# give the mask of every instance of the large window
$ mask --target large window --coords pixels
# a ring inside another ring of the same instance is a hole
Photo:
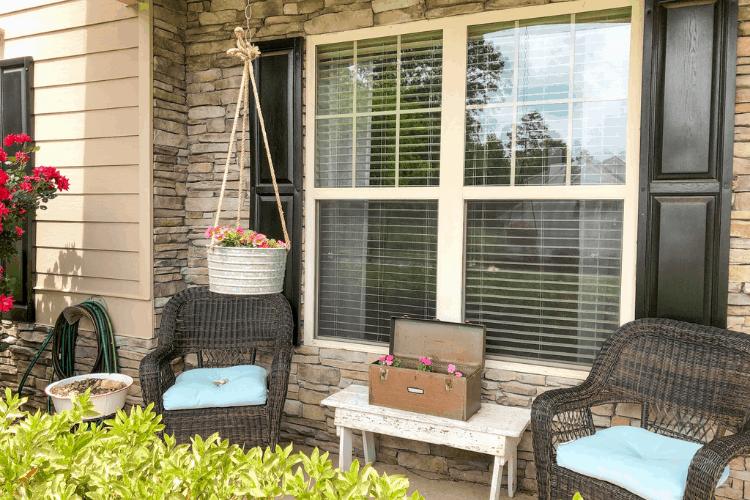
[[[588,365],[606,337],[632,314],[632,262],[634,258],[635,179],[637,172],[635,138],[628,136],[629,125],[638,121],[629,92],[638,76],[631,74],[631,15],[639,14],[636,0],[613,0],[594,12],[565,12],[577,6],[554,5],[551,16],[524,19],[522,13],[541,13],[540,9],[515,9],[518,19],[508,19],[510,11],[391,27],[387,36],[336,35],[310,37],[308,62],[314,69],[315,80],[308,88],[315,101],[309,157],[315,171],[308,182],[308,208],[314,219],[307,232],[315,264],[308,273],[307,291],[314,300],[306,318],[318,339],[387,343],[389,316],[398,315],[484,323],[487,327],[487,357]]]

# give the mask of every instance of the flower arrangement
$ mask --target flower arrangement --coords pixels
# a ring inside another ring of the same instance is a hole
[[[204,233],[205,237],[211,239],[215,239],[219,246],[226,247],[270,248],[286,248],[287,244],[282,241],[278,241],[274,239],[269,239],[266,235],[249,230],[247,231],[241,228],[231,228],[228,226],[209,227]]]
[[[381,356],[379,359],[378,364],[383,365],[393,366],[396,367],[400,367],[402,363],[402,361],[394,358],[394,356],[389,354],[389,355],[385,356]]]
[[[31,145],[32,138],[24,133],[7,135],[3,141],[3,146],[17,152],[11,154],[0,147],[0,163],[3,167],[0,171],[0,261],[6,261],[17,253],[16,244],[25,232],[22,227],[27,217],[35,214],[37,210],[44,210],[48,201],[56,197],[59,191],[68,191],[70,181],[55,168],[43,166],[35,167],[29,175],[26,168],[32,154],[40,149]],[[10,294],[14,286],[13,279],[6,277],[4,268],[0,267],[0,311],[6,312],[13,308],[13,298]]]
[[[418,371],[422,371],[431,372],[432,370],[432,362],[430,358],[424,357],[420,357],[419,360],[419,365],[417,368]]]

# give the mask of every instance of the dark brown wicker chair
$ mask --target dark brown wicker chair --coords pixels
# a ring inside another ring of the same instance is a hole
[[[585,500],[639,499],[635,495],[610,483],[582,475],[556,465],[556,448],[558,444],[596,433],[590,407],[610,403],[634,403],[642,405],[641,427],[663,435],[704,444],[690,463],[684,500],[712,500],[718,480],[724,469],[733,458],[750,453],[750,336],[732,331],[663,319],[643,319],[623,325],[604,344],[587,379],[579,386],[545,392],[533,402],[531,422],[539,495],[539,500],[569,500],[579,490]]]
[[[145,404],[154,403],[155,411],[162,414],[165,433],[174,435],[179,443],[188,442],[197,434],[205,438],[216,432],[225,440],[248,447],[277,445],[282,412],[285,401],[291,364],[293,320],[289,303],[282,294],[258,295],[226,295],[213,293],[206,287],[185,289],[170,299],[164,309],[159,330],[159,346],[143,359],[140,365],[140,380]],[[224,367],[245,364],[264,364],[268,372],[268,393],[265,405],[164,411],[162,399],[163,393],[176,382],[171,362],[177,358],[189,354],[196,354],[198,367]]]

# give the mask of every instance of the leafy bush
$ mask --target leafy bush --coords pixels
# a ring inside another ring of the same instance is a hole
[[[171,436],[159,437],[161,416],[152,413],[152,408],[133,407],[129,415],[120,410],[115,418],[98,425],[82,423],[82,418],[96,415],[88,394],[82,395],[72,410],[53,415],[19,411],[25,401],[6,388],[6,400],[0,402],[0,499],[18,499],[99,500],[122,499],[177,500],[272,499],[290,495],[299,500],[319,500],[360,499],[391,500],[404,499],[409,481],[400,476],[379,475],[369,464],[360,469],[356,460],[348,473],[333,469],[327,453],[320,455],[316,448],[310,457],[300,454],[292,455],[292,446],[274,451],[254,448],[247,451],[219,439],[217,433],[205,440],[196,435],[192,445],[177,445]],[[415,491],[410,500],[425,500]],[[301,463],[294,473],[292,467]]]

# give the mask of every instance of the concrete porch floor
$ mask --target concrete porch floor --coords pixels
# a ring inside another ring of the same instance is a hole
[[[426,500],[489,500],[490,486],[471,482],[436,479],[428,478],[420,476],[416,473],[398,465],[392,465],[376,462],[373,467],[381,474],[385,472],[389,475],[399,474],[404,476],[409,480],[410,486],[407,495],[411,495],[416,489]],[[523,492],[517,491],[512,500],[536,500],[536,496]],[[312,447],[294,444],[294,452],[302,452],[309,455],[312,451]],[[338,454],[330,453],[329,458],[336,468],[338,463]],[[507,499],[507,488],[503,487],[500,493],[500,500]],[[294,500],[290,497],[284,498],[288,500]]]

